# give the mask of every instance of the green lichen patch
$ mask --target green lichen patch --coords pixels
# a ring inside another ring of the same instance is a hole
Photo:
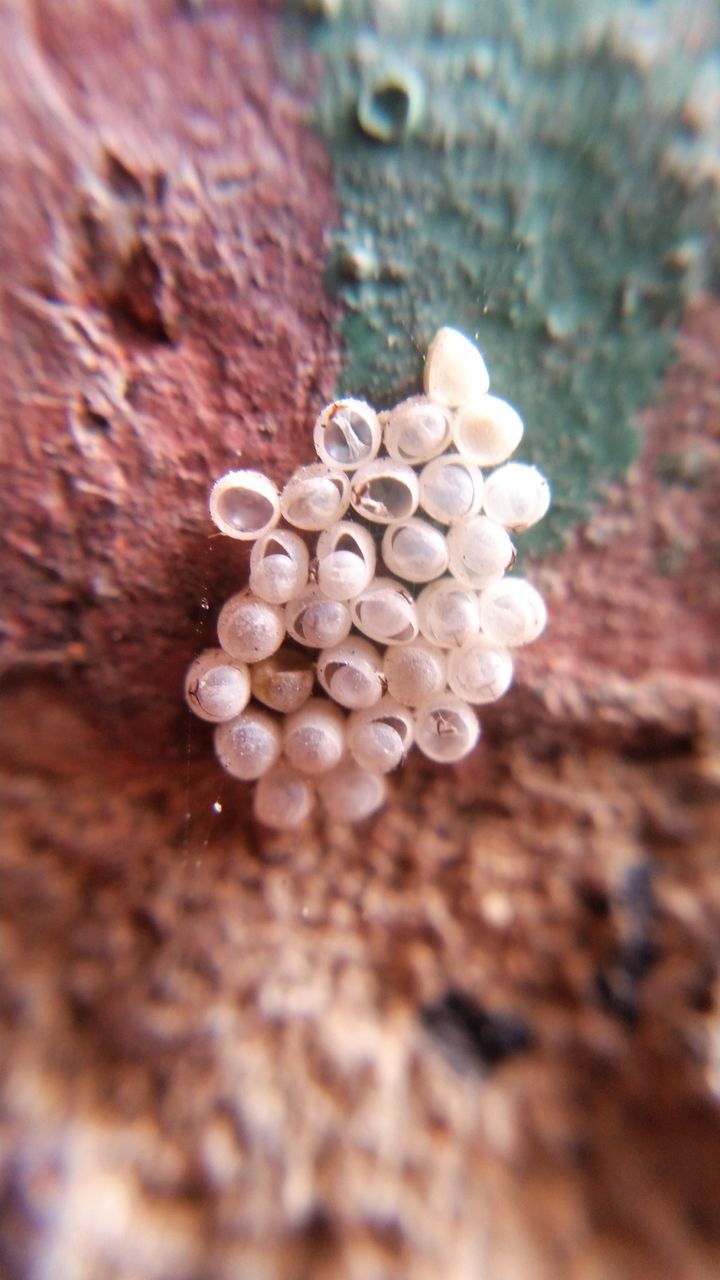
[[[339,390],[383,405],[417,389],[423,353],[439,324],[451,324],[476,337],[490,366],[493,390],[515,403],[528,424],[522,455],[542,465],[553,481],[553,516],[528,540],[536,550],[556,545],[564,529],[587,515],[590,502],[638,453],[633,417],[656,393],[658,379],[670,358],[677,318],[687,297],[707,280],[719,205],[713,176],[693,163],[700,123],[685,110],[699,67],[711,77],[720,22],[710,9],[695,9],[691,34],[679,0],[650,6],[561,0],[496,4],[486,0],[413,0],[412,4],[347,0],[329,17],[306,27],[324,60],[316,123],[331,148],[342,215],[328,275],[344,301],[347,363]]]

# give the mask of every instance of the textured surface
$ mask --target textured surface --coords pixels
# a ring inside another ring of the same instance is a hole
[[[273,67],[278,32],[267,7],[231,3],[51,5],[5,5],[0,57],[3,267],[2,440],[7,453],[5,544],[6,673],[0,698],[2,1119],[0,1270],[12,1280],[431,1280],[714,1280],[720,1268],[720,1024],[718,1020],[720,745],[717,638],[720,621],[720,302],[697,297],[686,313],[670,371],[641,422],[642,458],[566,548],[534,571],[552,606],[549,633],[522,661],[515,690],[486,720],[486,744],[456,773],[415,762],[397,780],[388,810],[358,830],[320,824],[293,838],[269,837],[250,822],[247,792],[220,775],[209,753],[210,730],[178,712],[178,676],[203,630],[187,611],[220,602],[241,566],[206,534],[207,478],[236,457],[268,459],[277,440],[276,475],[307,452],[300,426],[333,381],[338,345],[320,287],[324,232],[335,218],[325,157],[300,125],[305,98],[281,88]]]
[[[718,216],[718,13],[712,4],[628,4],[621,0],[543,0],[542,4],[415,0],[413,5],[346,0],[335,20],[317,24],[314,37],[330,66],[322,85],[317,119],[333,155],[342,221],[336,240],[333,281],[347,304],[343,329],[349,355],[341,386],[349,392],[391,401],[415,387],[420,356],[438,326],[449,322],[476,336],[488,360],[494,390],[514,402],[529,425],[522,451],[549,471],[556,499],[550,516],[526,541],[536,548],[557,545],[562,531],[588,513],[593,496],[638,453],[633,413],[652,399],[672,348],[672,331],[683,303],[712,272]]]
[[[331,309],[322,292],[323,231],[334,215],[325,154],[302,125],[307,100],[283,88],[274,61],[282,36],[267,4],[222,5],[204,10],[173,3],[9,3],[0,9],[0,267],[0,411],[3,473],[2,616],[4,663],[78,662],[75,684],[124,733],[129,719],[136,742],[168,751],[177,735],[181,676],[198,635],[201,601],[246,573],[244,551],[208,538],[207,497],[212,478],[239,462],[264,466],[280,481],[306,452],[307,422],[333,391],[337,358],[329,346]]]
[[[647,447],[641,465],[569,550],[542,570],[552,601],[552,630],[522,664],[518,687],[488,721],[487,745],[456,774],[414,762],[398,781],[392,805],[369,827],[352,832],[329,823],[292,838],[268,838],[249,824],[246,792],[219,777],[212,762],[148,769],[89,729],[66,695],[32,684],[5,695],[3,737],[5,1010],[12,1023],[5,1072],[7,1153],[4,1164],[7,1274],[59,1280],[274,1277],[491,1280],[708,1278],[720,1267],[717,1203],[720,1156],[720,1068],[717,990],[720,884],[716,833],[720,816],[720,697],[714,673],[720,599],[711,515],[717,508],[720,459],[720,306],[706,302],[693,311],[659,410],[646,415]]]

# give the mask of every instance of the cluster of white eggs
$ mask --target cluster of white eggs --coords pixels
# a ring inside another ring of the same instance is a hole
[[[209,512],[222,534],[253,543],[248,586],[226,601],[218,618],[218,647],[199,654],[186,675],[186,699],[195,714],[216,724],[215,747],[220,762],[233,777],[255,782],[254,811],[260,821],[277,829],[297,827],[307,818],[318,796],[332,818],[354,822],[377,810],[386,796],[386,774],[402,762],[413,743],[434,762],[455,763],[473,749],[481,732],[475,707],[499,699],[512,684],[514,649],[535,639],[545,627],[546,610],[539,592],[524,578],[504,577],[516,557],[510,534],[533,526],[546,512],[550,501],[548,482],[533,465],[507,461],[523,437],[523,422],[510,404],[490,394],[487,369],[479,350],[459,331],[443,327],[432,341],[425,364],[424,393],[381,413],[356,398],[334,401],[319,414],[313,433],[318,462],[298,468],[280,494],[269,477],[252,470],[232,471],[213,486]]]

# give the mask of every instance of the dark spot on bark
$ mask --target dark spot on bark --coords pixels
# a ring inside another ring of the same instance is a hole
[[[130,918],[137,933],[145,939],[153,950],[164,942],[164,932],[152,911],[142,905],[132,910]]]
[[[165,173],[159,172],[153,175],[152,184],[153,195],[156,203],[160,205],[164,204],[166,198],[168,186],[168,179]]]
[[[638,1006],[636,985],[628,977],[621,966],[613,966],[597,972],[594,977],[592,987],[595,1001],[603,1011],[629,1026],[635,1026],[638,1016]]]
[[[637,926],[644,927],[655,914],[656,906],[654,888],[654,870],[650,863],[639,863],[629,869],[626,875],[621,893],[621,902],[626,905]]]
[[[588,913],[598,919],[606,919],[610,913],[610,901],[606,890],[601,886],[587,882],[581,882],[577,887],[577,895],[581,904]]]
[[[161,284],[160,270],[147,247],[140,242],[131,254],[124,271],[122,279],[116,292],[107,299],[108,311],[119,329],[128,329],[154,342],[171,343],[172,339],[163,319],[159,299]]]
[[[597,971],[593,984],[595,999],[606,1012],[631,1026],[636,1024],[640,1011],[641,985],[650,968],[657,962],[659,952],[652,935],[657,912],[653,883],[654,869],[649,863],[641,863],[629,869],[616,903],[619,916],[620,939],[609,963]]]
[[[680,734],[664,732],[658,725],[651,725],[641,730],[626,744],[620,748],[623,758],[630,761],[637,760],[643,763],[667,760],[679,757],[686,757],[694,755],[696,748],[696,740],[689,734]]]
[[[147,191],[140,178],[111,152],[106,152],[101,174],[105,187],[105,195],[100,197],[95,189],[86,193],[78,218],[85,242],[87,264],[101,301],[119,331],[131,331],[155,342],[169,342],[171,338],[161,308],[162,273],[146,239],[146,207],[149,202],[162,203],[166,192],[167,179],[163,171],[148,175]]]
[[[85,400],[82,407],[82,423],[85,428],[96,433],[104,435],[109,435],[111,431],[111,424],[109,419],[104,415],[90,408]]]
[[[426,1029],[438,1040],[453,1065],[460,1069],[470,1065],[490,1070],[509,1058],[530,1048],[534,1042],[533,1033],[523,1018],[515,1014],[486,1010],[465,993],[451,988],[440,1000],[421,1009],[421,1020]]]
[[[143,189],[140,181],[120,159],[111,152],[105,151],[105,176],[108,185],[117,196],[125,200],[141,201],[143,197]]]
[[[323,1275],[328,1264],[334,1262],[338,1253],[338,1232],[326,1210],[318,1205],[311,1212],[295,1233],[288,1237],[284,1273],[291,1280],[314,1280],[319,1268],[323,1266]]]
[[[316,1206],[307,1217],[302,1228],[303,1235],[306,1241],[311,1241],[316,1244],[325,1244],[334,1239],[335,1233],[330,1216],[321,1206]]]
[[[95,1008],[93,999],[78,992],[70,991],[67,995],[67,1009],[72,1024],[77,1031],[85,1033],[92,1024],[95,1017]]]
[[[717,978],[717,974],[712,968],[708,967],[688,982],[687,999],[689,1007],[702,1014],[708,1014],[713,1012],[716,1006],[715,995],[715,986]]]

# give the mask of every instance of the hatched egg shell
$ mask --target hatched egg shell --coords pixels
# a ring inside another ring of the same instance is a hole
[[[414,600],[404,583],[388,577],[379,577],[374,579],[363,592],[351,602],[352,620],[357,629],[370,639],[384,645],[408,643],[416,638],[419,628]]]
[[[355,711],[349,716],[347,728],[347,739],[349,750],[355,761],[361,768],[372,773],[387,773],[400,765],[410,749],[413,739],[413,718],[410,710],[390,696],[386,696],[372,708]]]
[[[370,532],[356,521],[343,520],[320,534],[316,547],[316,572],[318,585],[329,599],[345,601],[352,598],[367,586],[375,573],[376,557],[375,543]]]
[[[313,435],[314,443],[318,457],[329,466],[345,471],[351,471],[373,459],[377,454],[381,441],[381,427],[375,410],[364,401],[349,398],[333,401],[323,409],[316,422]]]
[[[351,616],[347,603],[329,599],[318,586],[308,588],[299,598],[289,602],[285,609],[285,621],[288,634],[299,644],[318,649],[329,648],[342,642],[350,631],[352,623]]]
[[[398,463],[388,458],[378,458],[356,471],[351,489],[351,504],[356,513],[373,523],[390,524],[408,519],[417,508],[419,499],[419,485],[417,475],[410,466]]]
[[[382,557],[390,572],[406,582],[425,583],[437,578],[444,573],[448,565],[448,548],[445,536],[431,524],[418,517],[413,517],[406,521],[391,525],[386,530],[382,540]]]
[[[385,688],[381,654],[372,644],[358,637],[354,637],[339,645],[322,651],[317,659],[317,675],[319,683],[331,698],[342,706],[352,709],[370,707],[379,701]]]
[[[250,559],[250,589],[259,597],[271,604],[284,604],[303,589],[308,580],[309,558],[307,547],[301,537],[290,529],[281,528],[270,531],[259,538],[253,546]]]
[[[415,742],[420,751],[430,759],[438,763],[455,763],[472,751],[480,736],[481,730],[477,716],[466,701],[446,691],[426,701],[415,710]]]
[[[430,398],[451,407],[459,406],[472,397],[486,393],[489,387],[489,376],[483,356],[471,340],[454,328],[446,326],[440,329],[431,342],[426,359],[424,373],[424,388]]]
[[[238,470],[226,473],[215,482],[211,491],[209,506],[211,518],[222,534],[239,540],[251,541],[273,528],[280,518],[280,499],[276,487],[270,478],[259,472],[251,470]]]

